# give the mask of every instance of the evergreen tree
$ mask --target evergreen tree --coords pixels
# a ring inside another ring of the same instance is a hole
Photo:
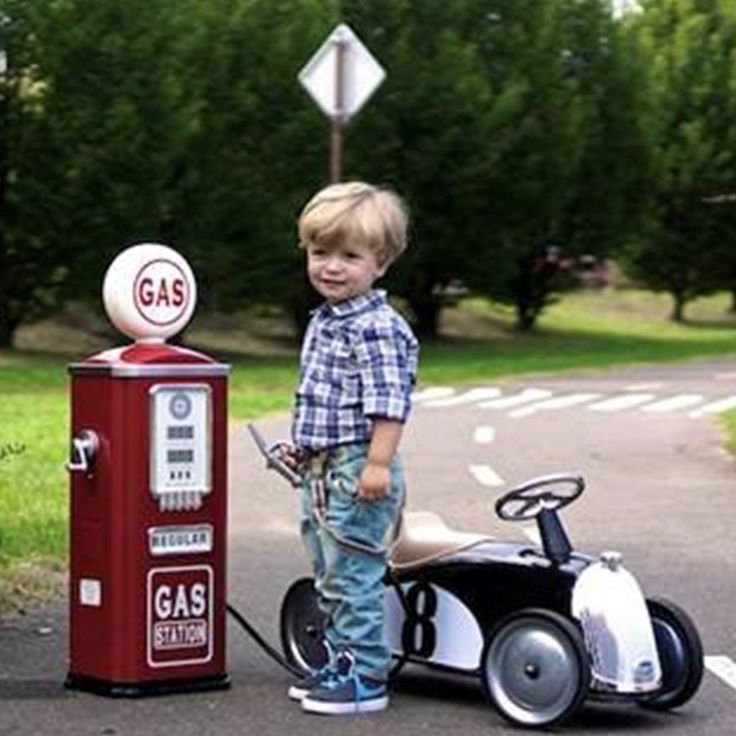
[[[645,114],[652,154],[651,225],[627,250],[631,271],[650,287],[671,293],[673,300],[672,319],[683,320],[686,302],[721,287],[732,288],[736,274],[736,258],[733,245],[736,234],[733,188],[736,177],[736,132],[733,125],[736,113],[736,11],[732,3],[725,0],[649,0],[631,23],[648,73],[649,106]]]

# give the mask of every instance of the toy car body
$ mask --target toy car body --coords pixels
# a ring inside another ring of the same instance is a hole
[[[395,657],[394,675],[409,661],[480,676],[485,693],[507,720],[528,727],[547,727],[570,718],[587,698],[633,701],[644,707],[663,710],[682,705],[697,692],[703,673],[703,650],[697,630],[685,611],[665,599],[645,598],[633,576],[624,568],[619,553],[605,552],[597,557],[573,551],[556,511],[578,498],[585,485],[579,476],[557,475],[535,479],[509,491],[495,504],[499,517],[512,520],[536,519],[542,546],[524,542],[506,542],[450,529],[437,514],[425,512],[405,513],[401,534],[392,549],[385,579],[385,604],[387,636]],[[324,664],[326,656],[322,642],[324,621],[311,578],[297,580],[285,595],[281,613],[281,640],[288,660],[306,672]]]

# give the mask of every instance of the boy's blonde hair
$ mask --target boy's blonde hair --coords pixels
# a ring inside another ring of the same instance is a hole
[[[361,182],[349,182],[330,185],[314,195],[304,208],[298,222],[300,248],[306,248],[312,245],[328,245],[335,242],[342,242],[366,246],[374,252],[380,265],[388,265],[404,251],[407,245],[408,212],[401,198],[393,191]]]

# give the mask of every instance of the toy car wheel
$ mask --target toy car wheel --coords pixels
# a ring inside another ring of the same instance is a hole
[[[324,645],[324,633],[326,618],[318,606],[317,597],[313,578],[301,578],[292,584],[285,595],[282,604],[280,618],[280,631],[282,647],[289,663],[299,668],[306,674],[325,665],[327,661],[327,651]]]
[[[662,670],[662,686],[653,697],[640,701],[641,706],[657,710],[668,710],[684,704],[695,694],[701,682],[704,668],[703,647],[695,625],[687,614],[677,605],[665,599],[658,598],[646,600],[652,622],[656,644]]]
[[[541,728],[561,723],[573,715],[585,699],[590,679],[590,668],[582,634],[574,624],[559,614],[541,609],[527,609],[508,616],[494,628],[484,647],[481,660],[481,676],[486,694],[506,719],[518,725]]]

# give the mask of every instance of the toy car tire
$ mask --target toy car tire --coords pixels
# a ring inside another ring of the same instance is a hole
[[[572,622],[556,612],[532,608],[519,611],[502,620],[492,631],[486,642],[481,657],[481,677],[486,695],[504,717],[513,723],[529,728],[545,728],[569,719],[578,709],[586,697],[590,678],[588,657],[581,632]]]
[[[323,643],[326,618],[319,608],[313,578],[300,578],[291,585],[283,599],[280,616],[280,636],[282,649],[288,662],[307,674],[327,664],[327,650]],[[405,656],[394,653],[388,675],[390,681],[394,681],[407,661]]]
[[[668,710],[684,704],[695,694],[702,680],[704,667],[703,649],[699,634],[692,620],[679,606],[663,598],[654,598],[646,600],[653,626],[657,648],[662,670],[662,687],[650,698],[640,701],[642,707],[657,710]]]
[[[300,578],[291,585],[283,599],[280,616],[280,636],[283,650],[287,661],[307,674],[327,664],[327,652],[323,643],[326,618],[318,606],[318,601],[313,578]]]

